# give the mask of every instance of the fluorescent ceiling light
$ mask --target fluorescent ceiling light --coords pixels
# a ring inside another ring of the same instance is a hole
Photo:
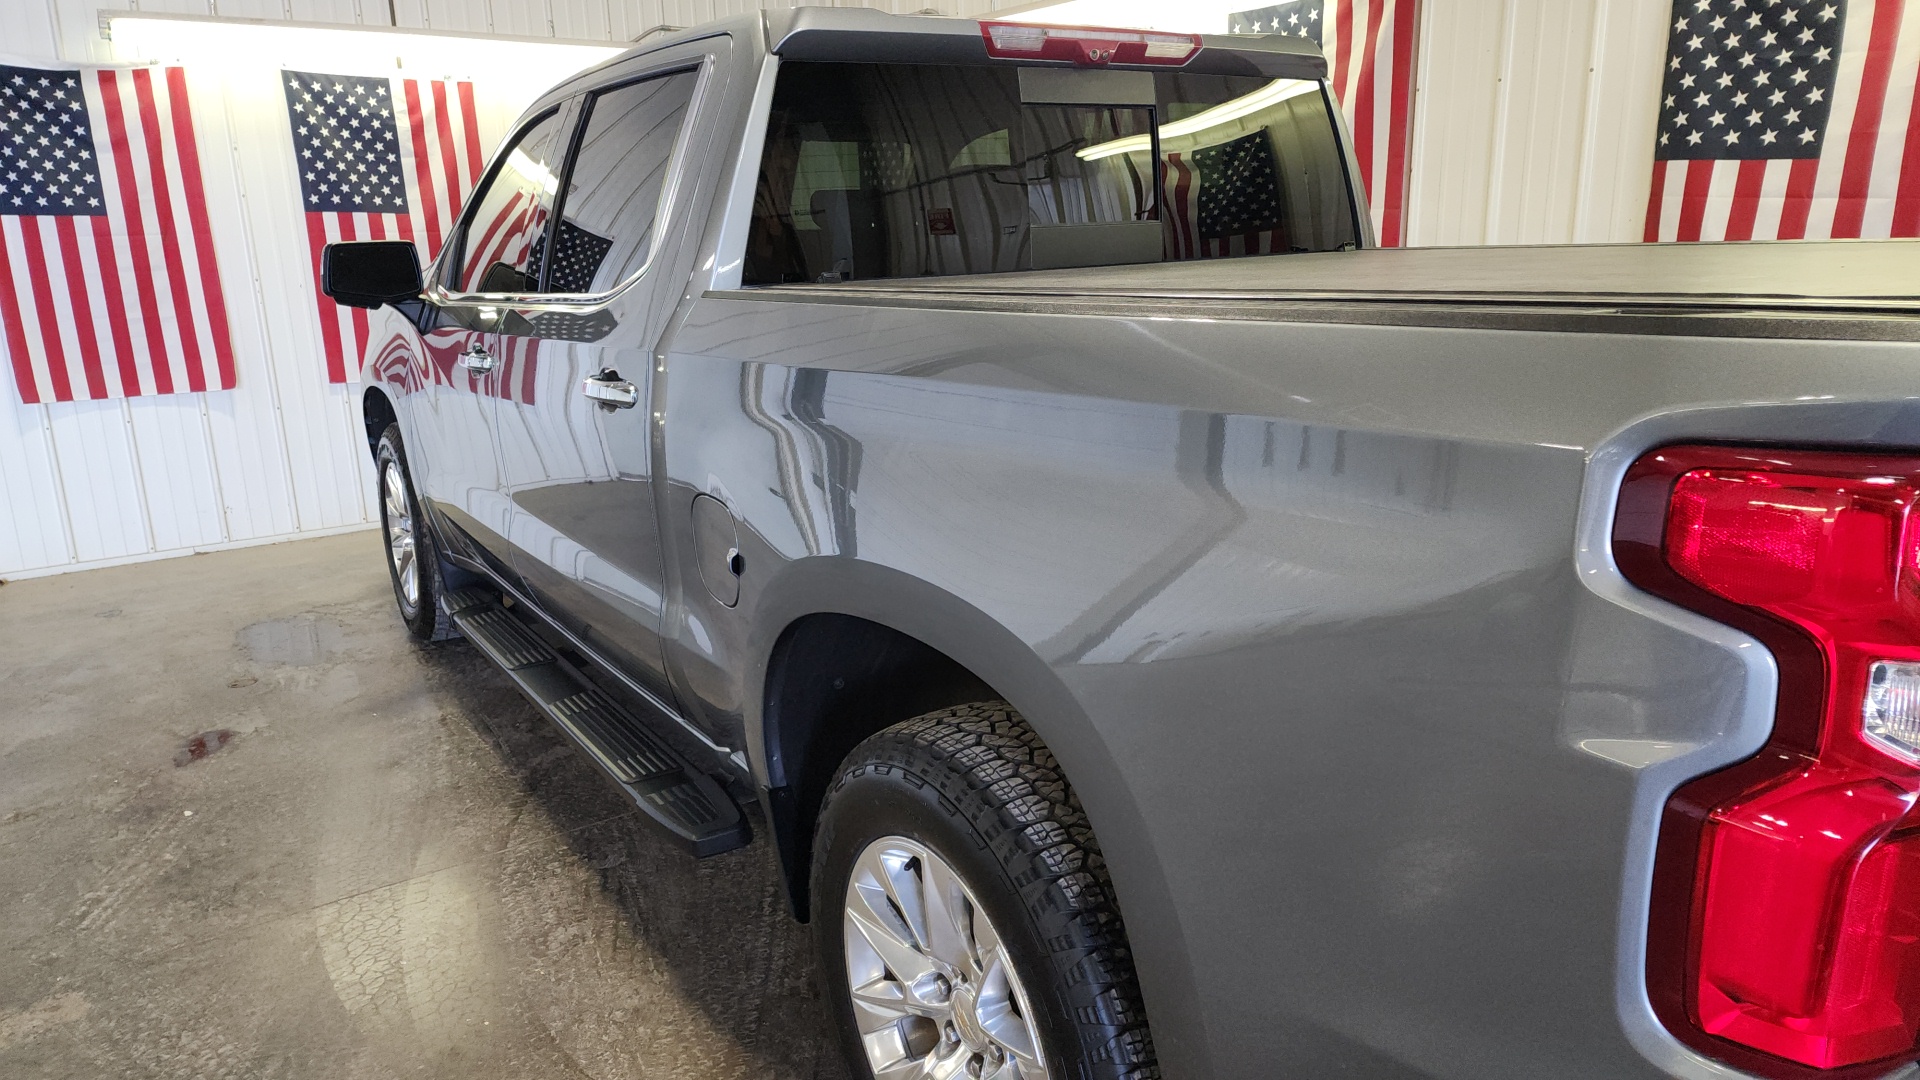
[[[1320,84],[1307,80],[1277,80],[1261,89],[1186,118],[1157,126],[1161,140],[1194,134],[1217,126],[1221,126],[1303,94],[1317,90]],[[1094,145],[1076,152],[1078,158],[1089,161],[1132,152],[1150,152],[1152,145],[1152,137],[1142,134]]]
[[[538,87],[535,93],[567,76],[622,53],[627,46],[548,39],[508,38],[493,35],[194,16],[115,13],[105,16],[116,60],[190,63],[202,68],[287,67],[302,70],[368,71],[369,66],[400,68],[428,76],[465,75],[509,76],[510,82]]]

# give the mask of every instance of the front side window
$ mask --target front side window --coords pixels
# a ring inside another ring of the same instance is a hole
[[[1328,101],[1315,81],[1163,72],[1073,72],[997,66],[900,65],[787,62],[776,85],[746,253],[744,282],[755,285],[981,273],[1338,249],[1358,243],[1358,230]]]
[[[449,288],[457,292],[526,293],[539,291],[541,240],[558,186],[560,159],[565,150],[560,113],[553,113],[526,128],[508,147],[497,169],[475,201],[475,209],[453,247]]]
[[[568,179],[548,266],[547,291],[557,293],[594,293],[606,291],[641,269],[650,255],[674,150],[697,79],[696,72],[682,71],[600,92],[589,99],[585,127]]]

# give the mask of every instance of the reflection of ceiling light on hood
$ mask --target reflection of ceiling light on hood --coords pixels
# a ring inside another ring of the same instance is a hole
[[[1319,88],[1319,83],[1306,80],[1277,80],[1256,91],[1183,119],[1159,125],[1159,137],[1164,140],[1192,134],[1236,120]],[[1076,152],[1076,157],[1089,161],[1132,152],[1149,152],[1153,144],[1149,135],[1136,135],[1091,146]]]

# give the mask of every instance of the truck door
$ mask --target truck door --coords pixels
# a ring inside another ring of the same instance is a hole
[[[504,390],[498,403],[499,443],[512,506],[509,548],[526,589],[548,616],[663,702],[672,702],[660,639],[664,570],[654,505],[651,404],[653,349],[686,283],[686,272],[670,257],[684,222],[668,212],[684,150],[683,127],[712,44],[711,40],[649,60],[644,73],[588,95],[555,216],[539,302],[518,304],[505,317],[500,336]]]
[[[512,512],[496,449],[498,402],[513,386],[502,366],[500,331],[507,295],[531,291],[527,283],[538,278],[543,235],[552,207],[570,110],[563,107],[535,118],[506,141],[455,227],[427,297],[433,306],[433,324],[423,336],[431,369],[430,415],[417,426],[427,438],[426,494],[464,536],[471,556],[482,559],[511,582],[515,580],[507,537]]]

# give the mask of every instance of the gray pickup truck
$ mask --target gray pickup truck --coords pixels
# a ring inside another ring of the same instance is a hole
[[[700,856],[745,844],[751,812],[776,847],[796,915],[811,922],[850,1061],[876,1078],[1872,1077],[1912,1068],[1920,1011],[1920,246],[1906,242],[1376,251],[1323,58],[1298,37],[1191,37],[797,9],[655,40],[550,91],[517,123],[432,266],[399,241],[334,245],[323,258],[327,294],[373,314],[363,400],[400,613],[421,640],[464,634],[651,816]]]

